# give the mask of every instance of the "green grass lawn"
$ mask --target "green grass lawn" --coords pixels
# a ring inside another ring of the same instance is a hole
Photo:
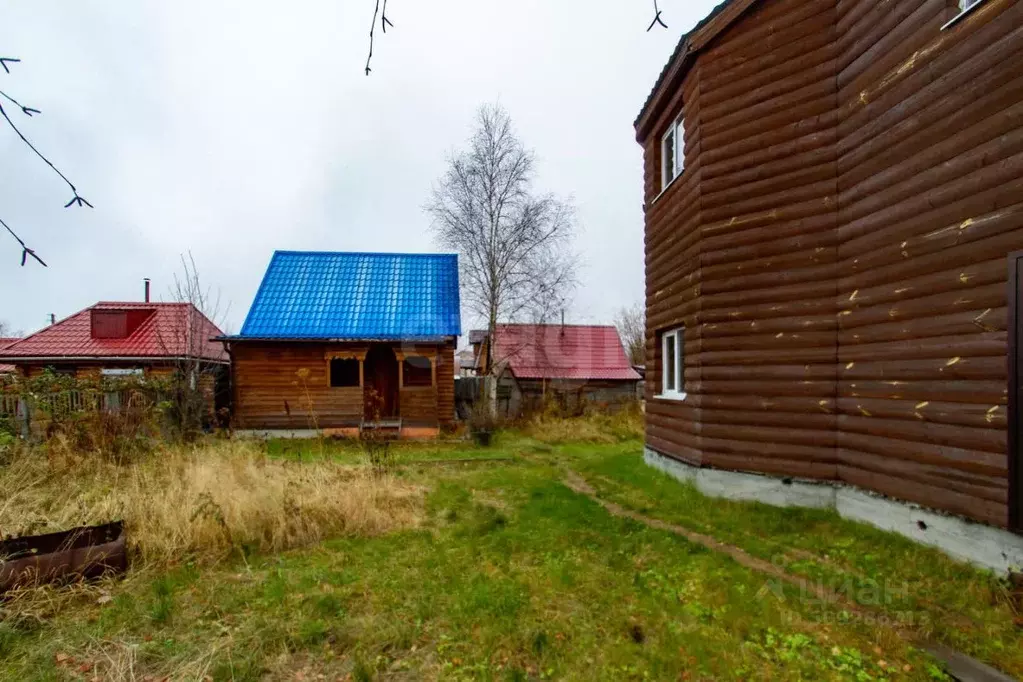
[[[456,680],[945,679],[938,666],[905,636],[907,630],[948,643],[1017,675],[1023,673],[1023,638],[999,581],[930,550],[829,514],[711,500],[643,465],[640,442],[544,444],[517,434],[504,434],[493,448],[481,449],[458,443],[404,444],[396,449],[394,474],[426,488],[424,522],[417,528],[371,538],[344,538],[276,555],[240,556],[213,566],[183,564],[166,569],[146,568],[90,589],[79,588],[39,618],[9,612],[0,622],[0,679],[235,679]],[[839,603],[822,602],[677,535],[609,514],[595,501],[561,484],[567,468],[581,473],[602,497],[647,515],[709,534],[837,591],[899,623],[898,629],[852,614]],[[365,457],[351,444],[292,441],[267,444],[269,456],[301,462],[325,456],[361,464]]]

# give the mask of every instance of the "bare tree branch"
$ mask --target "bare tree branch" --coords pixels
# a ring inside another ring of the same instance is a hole
[[[13,121],[0,102],[0,114],[9,126],[29,149],[48,166],[66,183],[73,193],[73,198],[64,206],[67,208],[73,205],[93,207],[90,203],[79,194],[74,184],[26,137]],[[21,266],[25,265],[29,256],[45,267],[48,266],[7,224],[0,220],[7,232],[18,242],[22,249]],[[39,110],[22,104],[4,91],[0,91],[0,96],[21,109],[22,113],[29,117],[42,112]],[[18,63],[21,59],[8,57],[0,57],[0,65],[6,73],[10,74],[9,64]]]
[[[381,25],[382,30],[386,34],[388,26],[393,27],[393,23],[388,18],[386,12],[387,0],[375,0],[375,8],[369,36],[369,46],[368,55],[365,67],[365,72],[367,76],[371,74],[371,62],[373,54],[374,40],[374,34],[378,16],[382,8]],[[651,31],[655,25],[659,25],[665,29],[669,28],[662,18],[662,11],[659,9],[658,0],[654,0],[654,8],[655,14],[654,18],[648,27],[647,32]]]
[[[65,182],[72,191],[74,195],[72,199],[65,205],[65,208],[69,207],[74,204],[81,206],[85,205],[92,208],[92,204],[79,195],[73,183],[45,156],[32,144],[18,128],[11,119],[0,103],[0,113],[9,125],[26,145],[44,162]]]
[[[647,32],[653,29],[655,25],[659,25],[667,30],[668,27],[661,17],[662,13],[658,5],[658,0],[654,0],[654,7],[655,15],[653,20],[648,27]]]
[[[212,419],[213,396],[217,373],[223,370],[220,364],[211,361],[209,350],[210,337],[218,334],[217,328],[222,327],[230,306],[222,309],[220,292],[204,286],[192,253],[181,254],[181,272],[175,274],[168,294],[172,302],[182,304],[183,322],[169,329],[157,328],[157,338],[164,355],[175,358],[175,371],[172,378],[174,391],[175,410],[181,437],[191,439],[202,427],[204,422]]]
[[[22,247],[21,267],[23,267],[26,263],[28,257],[30,256],[45,267],[48,267],[46,263],[39,257],[33,249],[29,248],[21,238],[0,218],[0,223]]]
[[[5,92],[0,91],[0,95],[8,100],[20,108],[24,114],[30,117],[34,114],[38,114],[42,112],[37,109],[30,107],[25,106],[21,104]]]
[[[369,51],[365,68],[365,72],[367,76],[371,74],[371,62],[373,54],[374,40],[375,30],[377,22],[377,16],[381,17],[380,23],[382,31],[386,34],[388,26],[393,27],[393,23],[387,18],[387,0],[382,0],[382,9],[381,6],[381,0],[376,0],[374,12],[369,35]]]
[[[643,304],[639,303],[629,307],[623,307],[618,313],[615,319],[615,325],[623,345],[632,365],[643,365],[645,361],[645,347],[646,343],[645,330],[645,312]]]

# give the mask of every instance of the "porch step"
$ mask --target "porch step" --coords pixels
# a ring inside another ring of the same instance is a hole
[[[400,434],[402,426],[402,421],[399,417],[398,419],[389,419],[370,421],[363,420],[360,424],[360,432],[365,431],[392,432],[396,435]]]

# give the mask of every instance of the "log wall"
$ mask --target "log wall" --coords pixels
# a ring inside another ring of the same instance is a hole
[[[233,398],[232,419],[235,427],[245,429],[287,429],[340,428],[356,426],[362,421],[364,407],[364,389],[357,387],[330,387],[329,382],[327,355],[335,351],[366,351],[366,344],[280,343],[246,342],[232,345],[232,388]],[[404,388],[399,391],[399,409],[402,419],[414,425],[449,426],[454,417],[453,342],[436,345],[437,366],[435,387],[419,388]]]
[[[725,468],[839,480],[998,525],[1007,524],[1007,254],[1023,245],[1023,8],[1017,0],[987,0],[945,31],[941,27],[959,12],[952,0],[763,0],[707,43],[645,136],[647,225],[648,402],[648,444],[666,454]],[[682,321],[686,326],[685,402],[658,400],[661,361],[658,334]],[[660,135],[685,104],[687,171],[659,197]]]

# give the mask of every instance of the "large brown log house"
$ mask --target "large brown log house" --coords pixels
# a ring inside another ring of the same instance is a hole
[[[634,124],[644,155],[647,351],[647,457],[707,472],[707,468],[840,483],[1019,532],[1023,529],[1023,469],[1020,462],[1020,289],[1023,242],[1023,1],[1004,0],[728,0],[681,40]]]

